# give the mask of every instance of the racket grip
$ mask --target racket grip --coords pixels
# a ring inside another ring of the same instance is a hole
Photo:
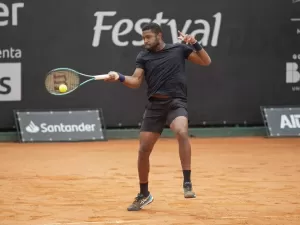
[[[103,75],[97,75],[95,76],[95,80],[102,80],[107,78],[110,76],[107,74]]]

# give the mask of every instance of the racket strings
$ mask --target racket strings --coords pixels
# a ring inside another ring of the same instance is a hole
[[[46,87],[49,92],[55,93],[59,93],[59,86],[63,84],[64,84],[67,86],[68,90],[69,91],[74,89],[79,86],[79,81],[80,83],[79,77],[77,74],[70,71],[55,71],[48,74],[48,75],[45,82]]]

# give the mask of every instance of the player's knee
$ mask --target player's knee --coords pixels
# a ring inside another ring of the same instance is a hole
[[[139,152],[143,154],[150,154],[152,150],[152,145],[145,143],[141,143],[140,145]]]
[[[183,129],[176,131],[176,135],[178,139],[187,139],[188,137],[188,131],[184,129]]]

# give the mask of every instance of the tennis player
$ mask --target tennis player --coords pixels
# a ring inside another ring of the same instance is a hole
[[[196,196],[192,188],[191,175],[191,147],[188,134],[187,86],[185,70],[185,59],[202,66],[208,66],[211,62],[209,55],[193,36],[184,34],[179,31],[179,38],[182,42],[180,43],[170,44],[163,42],[163,35],[161,27],[155,23],[149,23],[142,27],[142,35],[144,42],[144,49],[137,55],[136,62],[136,68],[132,76],[126,76],[118,72],[110,71],[109,76],[106,81],[114,82],[118,81],[130,88],[139,88],[144,77],[148,87],[147,93],[148,101],[144,114],[140,130],[140,144],[138,154],[138,170],[140,187],[140,191],[133,202],[127,209],[129,211],[137,211],[141,209],[152,202],[154,198],[149,191],[148,187],[149,163],[149,157],[155,144],[160,136],[165,126],[168,125],[175,135],[178,141],[179,149],[179,153],[183,175],[183,193],[185,198],[195,198]]]

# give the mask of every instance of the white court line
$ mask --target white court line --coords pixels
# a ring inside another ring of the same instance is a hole
[[[291,21],[300,21],[300,18],[291,18]]]

